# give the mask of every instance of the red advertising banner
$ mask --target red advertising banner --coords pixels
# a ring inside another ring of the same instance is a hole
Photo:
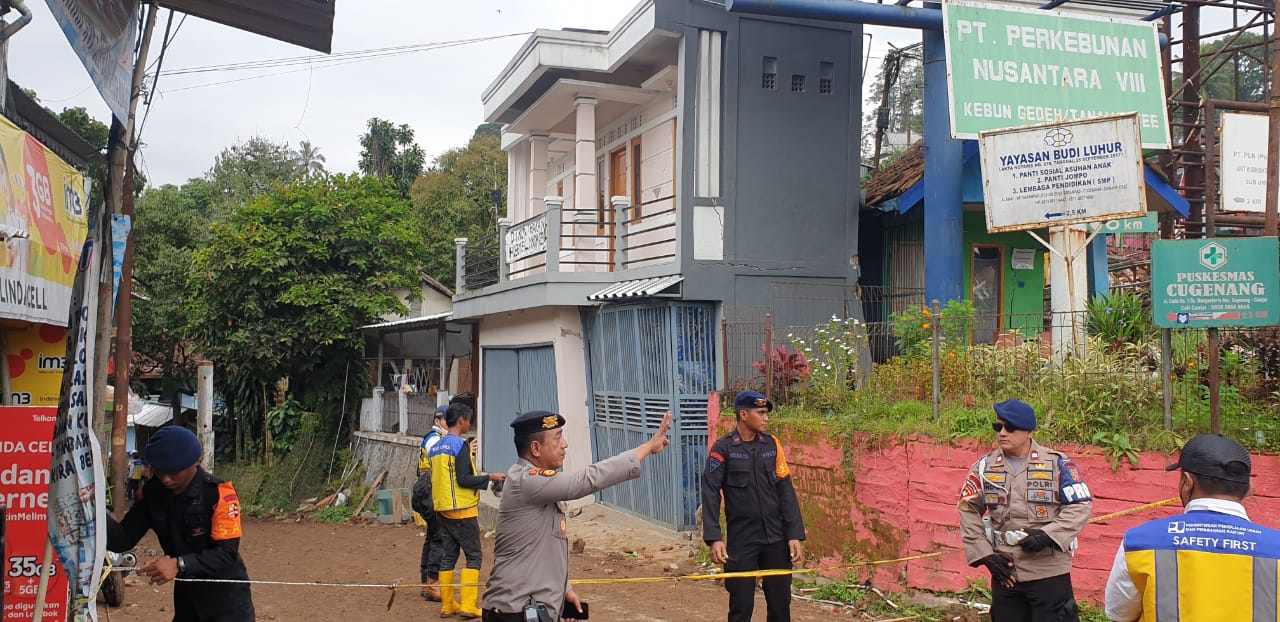
[[[0,503],[8,507],[4,552],[4,622],[26,621],[33,619],[43,553],[48,536],[47,510],[48,506],[52,438],[57,409],[53,407],[0,407]],[[43,619],[51,622],[64,620],[67,582],[59,564],[53,564],[54,575],[51,579]]]

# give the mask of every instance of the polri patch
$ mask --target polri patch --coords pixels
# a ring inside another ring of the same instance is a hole
[[[1052,491],[1039,489],[1028,490],[1028,501],[1032,503],[1053,503],[1054,500]]]
[[[1035,517],[1041,519],[1048,518],[1049,514],[1049,510],[1048,506],[1044,505],[1033,505],[1033,509]]]

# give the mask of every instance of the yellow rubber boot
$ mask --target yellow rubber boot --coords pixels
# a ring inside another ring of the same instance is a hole
[[[477,606],[479,594],[480,572],[474,569],[462,569],[460,582],[464,585],[460,588],[461,602],[458,611],[463,617],[472,618],[478,618],[482,617],[482,611]]]
[[[452,616],[459,612],[458,605],[454,598],[455,590],[455,572],[451,570],[449,571],[443,571],[439,573],[439,588],[442,602],[440,614],[443,617]]]

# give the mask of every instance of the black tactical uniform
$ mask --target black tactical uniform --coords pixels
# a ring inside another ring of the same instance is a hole
[[[184,567],[177,578],[199,578],[248,580],[247,570],[238,550],[240,535],[240,506],[234,488],[199,468],[186,493],[177,496],[153,478],[145,484],[139,497],[120,523],[108,516],[107,549],[120,553],[132,549],[148,530],[153,530],[165,554],[180,559]],[[255,616],[249,585],[245,583],[210,583],[175,581],[174,586],[174,622],[251,622]]]
[[[724,540],[728,556],[725,572],[792,568],[788,541],[806,539],[798,502],[786,460],[775,437],[759,432],[751,442],[744,441],[736,430],[717,440],[710,450],[702,484],[703,533],[706,543]],[[787,622],[790,618],[790,575],[762,578],[770,622]],[[730,595],[729,622],[751,620],[756,582],[752,578],[725,579],[725,587]],[[722,493],[728,538],[721,533],[719,517]]]

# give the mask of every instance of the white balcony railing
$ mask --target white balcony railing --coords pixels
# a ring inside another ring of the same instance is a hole
[[[675,198],[671,196],[657,198],[635,206],[631,205],[629,197],[612,197],[608,209],[565,208],[563,198],[552,196],[544,199],[547,211],[513,224],[507,219],[500,220],[497,233],[473,243],[464,238],[458,239],[457,282],[459,291],[476,291],[493,284],[520,279],[534,274],[576,272],[620,272],[673,262],[676,257],[676,217]]]

